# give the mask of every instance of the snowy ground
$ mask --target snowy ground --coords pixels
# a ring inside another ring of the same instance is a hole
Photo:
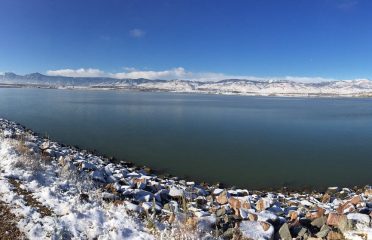
[[[18,225],[19,229],[24,232],[27,238],[34,239],[43,239],[47,238],[56,239],[129,239],[153,239],[154,237],[145,231],[144,227],[141,222],[136,221],[127,214],[127,209],[122,205],[115,206],[113,203],[106,203],[100,200],[99,196],[100,192],[89,180],[74,179],[63,171],[55,162],[42,162],[38,163],[33,159],[20,153],[17,149],[17,143],[15,140],[2,138],[0,141],[0,198],[11,206],[12,210],[20,219]],[[16,181],[20,183],[20,188],[26,191],[41,205],[50,210],[50,214],[42,214],[36,205],[38,204],[28,202],[27,197],[17,194],[16,187],[11,183],[10,179],[14,179],[12,182]],[[92,196],[96,196],[97,201],[83,201],[79,193],[81,188],[89,189],[88,193]]]

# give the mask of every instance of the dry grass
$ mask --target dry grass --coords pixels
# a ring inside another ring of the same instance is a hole
[[[5,240],[26,239],[23,233],[18,229],[17,224],[18,219],[17,218],[13,213],[11,213],[10,209],[7,204],[1,201],[0,202],[0,217],[1,215],[0,222],[0,239]]]
[[[14,187],[13,192],[14,190],[17,194],[18,195],[23,196],[27,206],[29,206],[35,209],[40,213],[41,217],[50,216],[54,215],[53,214],[53,211],[47,207],[43,205],[33,197],[31,192],[27,191],[27,190],[22,188],[21,185],[20,181],[13,179],[9,179],[9,183]]]

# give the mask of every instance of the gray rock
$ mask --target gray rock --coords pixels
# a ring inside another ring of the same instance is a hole
[[[270,224],[265,222],[251,221],[242,221],[240,224],[239,229],[241,233],[243,238],[252,239],[273,239],[274,231],[274,227]],[[265,229],[263,226],[267,226],[269,227]]]
[[[48,141],[43,142],[40,146],[41,151],[42,150],[46,150],[46,149],[50,148],[50,142]]]
[[[119,198],[118,196],[111,193],[104,192],[103,194],[102,192],[102,199],[106,201],[114,201],[119,199]]]
[[[220,236],[224,239],[232,239],[232,238],[234,234],[234,230],[233,228],[229,228]]]
[[[47,149],[43,152],[46,154],[51,157],[57,157],[56,151],[52,149]]]
[[[301,237],[305,236],[305,234],[309,231],[305,228],[300,228],[302,229],[298,232],[298,236]]]
[[[6,138],[10,138],[14,137],[15,134],[13,129],[5,129],[3,132],[3,136]]]
[[[154,196],[156,200],[156,201],[160,202],[164,201],[168,201],[169,199],[169,190],[165,189],[162,189],[160,190],[154,194]]]
[[[324,217],[320,217],[315,219],[311,222],[311,225],[317,227],[317,228],[321,228],[322,226],[326,224],[326,218]]]
[[[28,148],[29,148],[31,152],[38,153],[40,152],[40,150],[38,146],[36,146],[38,145],[32,142],[27,141],[23,144]]]
[[[133,191],[135,200],[142,202],[148,202],[155,196],[152,193],[144,190],[138,189],[136,189]]]
[[[173,197],[183,197],[184,195],[184,190],[176,187],[175,186],[171,186],[169,193],[170,196]]]
[[[97,168],[95,165],[86,161],[83,161],[81,167],[82,165],[82,169],[87,170],[96,170]]]
[[[221,194],[224,190],[225,189],[217,188],[213,190],[213,195],[217,195]]]
[[[219,209],[216,211],[216,216],[219,217],[220,217],[226,214],[226,209],[223,207]]]
[[[291,234],[289,230],[288,224],[286,223],[284,224],[283,224],[279,230],[279,234],[281,239],[286,240],[292,240],[292,238]]]
[[[331,229],[328,225],[323,225],[318,233],[316,233],[316,235],[318,238],[322,238],[326,237],[329,232]]]
[[[94,180],[99,181],[103,183],[106,183],[106,176],[105,171],[98,169],[99,170],[95,170],[92,174],[93,181]]]
[[[356,226],[356,228],[360,228],[367,227],[369,226],[371,221],[370,217],[366,214],[358,213],[349,213],[347,216],[347,218],[352,224]]]
[[[339,187],[328,187],[327,192],[331,194],[334,194],[338,192],[339,191]]]

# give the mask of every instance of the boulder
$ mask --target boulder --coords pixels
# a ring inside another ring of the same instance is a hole
[[[103,193],[102,194],[102,199],[105,201],[112,201],[119,200],[119,197],[117,195],[110,193],[105,192]]]
[[[220,203],[218,204],[223,205],[227,203],[228,201],[228,195],[227,191],[222,191],[216,198],[217,203]]]
[[[44,149],[44,154],[46,154],[51,157],[57,157],[57,152],[54,150],[49,148],[45,150]]]
[[[233,228],[229,228],[224,232],[223,232],[222,236],[221,234],[222,239],[233,239],[235,229]]]
[[[292,240],[292,238],[291,234],[289,230],[289,228],[287,223],[286,223],[284,224],[283,224],[279,230],[279,235],[282,240]]]
[[[274,234],[274,227],[270,224],[266,222],[252,221],[242,221],[240,224],[239,229],[243,238],[250,239],[272,239]]]
[[[332,195],[333,194],[337,193],[339,191],[339,187],[328,187],[327,192],[328,193]]]
[[[3,136],[6,138],[12,138],[16,135],[15,134],[13,129],[5,129],[3,132]]]
[[[266,211],[258,212],[256,214],[258,218],[258,221],[267,221],[273,223],[278,221],[278,216],[270,212],[265,210]]]
[[[357,229],[362,229],[370,226],[371,219],[370,218],[367,214],[355,213],[348,213],[346,217],[352,224],[353,226],[354,224]]]
[[[367,197],[372,197],[372,188],[369,188],[365,190],[364,195]]]
[[[133,203],[128,201],[124,201],[124,205],[127,210],[135,212],[139,212],[143,209],[137,205]]]
[[[139,189],[135,189],[133,192],[135,200],[139,201],[140,202],[148,202],[155,196],[152,193],[144,190]]]
[[[169,195],[172,197],[176,198],[183,197],[184,195],[184,190],[180,188],[173,186],[171,186],[169,191]]]
[[[226,214],[226,208],[224,207],[222,207],[216,210],[216,215],[217,217],[221,217]]]
[[[228,200],[228,202],[231,208],[234,210],[235,214],[235,215],[239,215],[240,214],[239,211],[240,208],[249,209],[250,209],[250,203],[246,201],[242,201],[239,199],[232,197],[231,196]]]
[[[259,199],[256,203],[256,210],[258,211],[262,211],[270,207],[270,203],[269,200],[265,199],[266,198],[263,198]]]
[[[108,182],[106,180],[106,174],[104,170],[96,169],[98,170],[95,170],[92,174],[92,179],[100,182],[104,183]]]
[[[361,202],[362,202],[362,199],[360,195],[357,195],[353,197],[349,200],[348,201],[352,204],[356,205]]]
[[[341,233],[333,231],[330,231],[327,236],[327,240],[339,240],[344,239],[343,235]]]
[[[40,149],[44,151],[45,150],[49,148],[50,148],[50,142],[48,141],[43,142],[40,146]]]
[[[319,217],[315,219],[311,222],[311,225],[316,227],[320,229],[322,226],[326,224],[327,218],[325,217]]]
[[[218,195],[224,191],[224,189],[218,188],[217,188],[213,190],[213,195]]]
[[[318,233],[316,233],[316,236],[320,238],[325,238],[328,234],[330,230],[331,232],[331,228],[329,226],[325,225],[323,225]]]
[[[327,221],[327,225],[336,227],[343,226],[345,224],[347,224],[347,219],[346,215],[342,214],[334,213],[336,212],[331,212],[328,216]]]
[[[325,193],[322,197],[321,202],[324,203],[329,203],[331,198],[331,196],[327,193]]]
[[[294,221],[298,219],[298,212],[296,211],[291,211],[289,214],[290,221]]]
[[[340,214],[344,214],[348,213],[353,212],[356,210],[354,205],[350,202],[346,202],[346,203],[339,205],[338,209],[337,207],[337,212]]]
[[[169,201],[169,190],[165,189],[162,189],[160,190],[154,194],[155,200],[156,198],[156,201],[160,202],[165,201]]]
[[[39,147],[33,142],[26,141],[24,144],[27,148],[29,148],[31,152],[35,153],[39,153],[40,151]]]
[[[81,164],[81,169],[88,170],[96,170],[97,168],[95,165],[86,161],[83,161]]]
[[[143,202],[141,206],[142,206],[145,211],[146,209],[146,211],[155,209],[155,211],[159,212],[163,209],[162,208],[159,204],[155,203],[154,205],[154,202]]]

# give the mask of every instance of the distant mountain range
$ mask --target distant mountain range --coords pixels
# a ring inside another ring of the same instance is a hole
[[[119,79],[104,77],[77,77],[49,76],[38,73],[34,73],[25,75],[19,75],[12,73],[4,73],[0,78],[0,87],[31,87],[54,88],[65,88],[69,89],[76,88],[101,89],[121,89],[145,91],[164,91],[179,92],[202,93],[225,94],[253,95],[272,96],[363,96],[372,96],[372,81],[364,79],[360,80],[354,80],[334,81],[315,83],[306,83],[283,80],[271,81],[260,81],[245,79],[229,79],[218,81],[209,81],[205,82],[186,80],[161,80],[137,79]]]

